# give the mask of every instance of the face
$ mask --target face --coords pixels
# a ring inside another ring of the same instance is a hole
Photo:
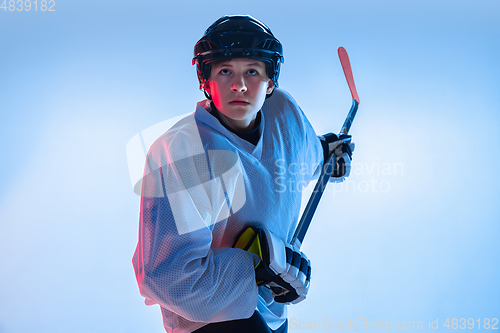
[[[213,102],[222,115],[222,120],[230,127],[238,131],[247,131],[252,130],[257,113],[261,108],[265,100],[266,94],[271,93],[274,88],[274,82],[267,77],[265,62],[249,59],[232,59],[232,60],[214,65],[211,70],[211,74],[209,79],[205,85],[205,89],[212,97]]]

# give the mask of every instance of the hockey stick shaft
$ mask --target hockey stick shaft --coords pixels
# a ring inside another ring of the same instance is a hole
[[[303,241],[323,193],[327,185],[336,164],[336,158],[334,153],[332,153],[324,165],[318,180],[306,206],[292,238],[291,245],[296,249],[300,249]],[[349,131],[357,111],[359,103],[359,99],[355,86],[349,59],[347,53],[343,47],[338,48],[339,57],[353,98],[352,105],[339,134],[347,134]]]
[[[335,154],[331,154],[328,160],[324,165],[321,173],[316,184],[312,194],[306,206],[292,238],[291,245],[296,249],[300,249],[301,246],[306,233],[310,225],[313,216],[315,212],[323,193],[327,185],[335,166],[336,162]]]
[[[352,100],[352,105],[350,110],[339,133],[342,134],[348,134],[349,131],[358,109],[359,102],[355,99]]]

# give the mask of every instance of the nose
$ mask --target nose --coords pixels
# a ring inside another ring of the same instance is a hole
[[[247,90],[247,89],[244,78],[242,75],[239,75],[234,77],[233,82],[231,88],[232,91],[237,92],[246,92]]]

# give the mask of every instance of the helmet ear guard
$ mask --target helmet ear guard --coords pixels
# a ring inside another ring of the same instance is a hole
[[[230,15],[221,17],[216,21],[206,30],[204,35],[196,44],[194,48],[194,56],[192,64],[197,66],[197,73],[200,86],[200,90],[204,90],[204,85],[210,76],[211,64],[215,61],[238,58],[246,58],[258,60],[265,63],[268,77],[274,82],[275,87],[278,87],[278,80],[280,69],[280,64],[284,62],[282,46],[278,39],[276,39],[269,28],[263,23],[248,15]],[[205,95],[209,98],[209,96],[205,91]]]

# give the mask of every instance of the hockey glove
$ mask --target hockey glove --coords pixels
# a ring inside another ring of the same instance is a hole
[[[335,154],[336,158],[336,165],[329,181],[337,183],[344,181],[350,174],[351,170],[351,165],[352,153],[356,147],[351,141],[351,136],[349,135],[343,134],[339,136],[333,133],[328,133],[319,137],[323,147],[324,155],[324,162],[326,162],[331,153]]]
[[[255,273],[257,285],[260,286],[264,285],[272,290],[275,301],[279,303],[291,304],[295,304],[305,299],[309,288],[311,272],[310,262],[302,252],[293,250],[291,246],[280,239],[263,227],[257,227],[249,226],[238,237],[233,247],[242,249],[255,254],[260,258],[258,263],[255,267]]]

